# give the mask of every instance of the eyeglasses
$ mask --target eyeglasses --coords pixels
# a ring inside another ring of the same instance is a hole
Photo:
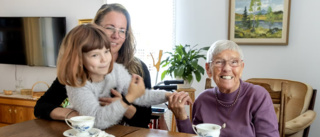
[[[107,35],[112,35],[116,33],[117,30],[118,32],[118,34],[120,38],[124,38],[125,40],[126,36],[126,30],[124,29],[117,28],[113,27],[109,26],[111,27],[105,27]]]
[[[229,65],[232,67],[236,67],[240,66],[240,65],[242,62],[242,60],[238,59],[227,60],[221,59],[216,59],[218,60],[211,61],[214,67],[220,67],[218,68],[225,66],[227,61],[228,62],[228,66]]]

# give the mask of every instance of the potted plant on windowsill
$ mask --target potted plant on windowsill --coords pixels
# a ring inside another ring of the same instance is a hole
[[[180,43],[180,45],[176,45],[173,52],[165,52],[165,54],[171,55],[161,62],[161,66],[164,67],[168,66],[168,69],[162,72],[161,76],[161,80],[163,80],[166,75],[171,75],[169,76],[174,77],[177,79],[183,79],[187,85],[185,86],[180,85],[179,89],[180,88],[190,88],[191,84],[194,79],[194,75],[198,83],[201,79],[201,75],[205,74],[204,73],[204,68],[198,64],[198,60],[201,58],[206,59],[206,56],[203,54],[201,54],[201,51],[206,51],[210,48],[209,47],[205,47],[198,49],[196,49],[196,45],[192,47],[189,45],[182,46]]]

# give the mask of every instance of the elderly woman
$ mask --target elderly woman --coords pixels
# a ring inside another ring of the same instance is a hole
[[[192,124],[208,123],[218,124],[222,127],[220,137],[275,137],[279,136],[277,119],[271,98],[268,92],[262,87],[245,82],[241,80],[242,72],[244,67],[243,54],[239,46],[235,42],[227,40],[219,40],[212,45],[208,51],[207,56],[206,71],[208,76],[212,78],[217,86],[214,88],[206,90],[200,94],[194,102],[192,114],[192,123],[190,121],[185,110],[184,105],[190,98],[184,94],[173,94],[169,100],[169,107],[173,112],[176,118],[178,130],[181,132],[189,133],[193,133]]]

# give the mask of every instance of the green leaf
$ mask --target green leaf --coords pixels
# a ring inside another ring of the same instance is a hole
[[[200,73],[196,71],[195,73],[194,71],[196,78],[196,80],[199,82],[201,79],[201,74]]]
[[[188,76],[187,74],[186,80],[187,78],[188,82],[191,82],[193,78],[192,75],[193,74],[189,74]]]
[[[182,45],[181,45],[180,45],[176,47],[176,52],[177,54],[175,55],[180,56],[184,54],[183,52],[184,48]]]
[[[198,64],[198,60],[196,59],[195,59],[191,60],[192,69],[193,68],[197,69]]]
[[[179,77],[183,76],[185,66],[183,65],[180,66],[176,69],[174,70],[176,71],[175,76],[179,76]]]
[[[198,50],[203,50],[207,51],[210,47],[208,45],[207,47],[203,47]]]
[[[166,70],[162,72],[161,76],[161,80],[165,79],[164,78],[167,74],[168,70]]]
[[[198,65],[197,70],[202,74],[204,74],[204,68],[202,66]]]

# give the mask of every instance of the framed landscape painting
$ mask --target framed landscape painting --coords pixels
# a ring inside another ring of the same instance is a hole
[[[229,29],[228,34],[228,39],[233,41],[240,45],[288,45],[288,41],[290,9],[290,0],[229,0],[229,21],[228,25]]]

